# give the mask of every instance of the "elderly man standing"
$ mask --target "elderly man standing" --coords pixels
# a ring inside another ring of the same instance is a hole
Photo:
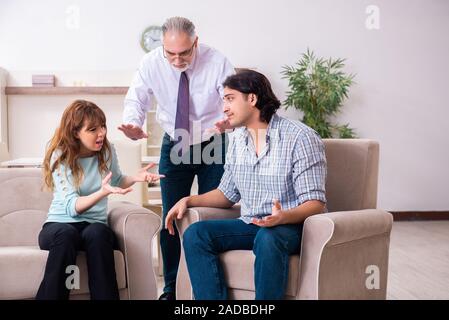
[[[161,183],[161,188],[163,207],[163,222],[170,208],[181,199],[189,195],[195,175],[198,180],[198,193],[202,194],[217,188],[224,171],[223,167],[225,156],[225,137],[223,133],[228,127],[228,122],[222,119],[223,80],[235,73],[233,67],[226,57],[214,49],[199,43],[193,23],[184,17],[171,17],[162,26],[162,46],[145,55],[126,96],[124,106],[123,124],[119,128],[128,137],[134,140],[146,138],[147,134],[142,128],[148,110],[153,99],[158,103],[156,118],[165,132],[162,143],[159,167],[159,173],[166,177]],[[163,300],[175,300],[176,278],[180,254],[180,242],[178,232],[173,238],[163,227],[160,238],[164,269],[165,292],[158,299]]]

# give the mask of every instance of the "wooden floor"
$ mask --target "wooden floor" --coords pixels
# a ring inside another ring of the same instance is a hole
[[[406,221],[394,222],[391,237],[390,248],[389,271],[387,295],[387,299],[397,300],[436,299],[449,299],[449,221]],[[158,277],[158,293],[162,292],[163,281],[162,277]]]
[[[391,236],[388,286],[387,293],[387,299],[449,299],[449,221],[443,220],[441,221],[414,221],[394,222]]]

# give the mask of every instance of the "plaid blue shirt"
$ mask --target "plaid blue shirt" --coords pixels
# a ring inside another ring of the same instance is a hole
[[[218,189],[223,192],[226,198],[235,203],[241,201],[241,219],[249,224],[252,216],[265,213],[271,213],[274,199],[278,199],[283,209],[290,209],[296,207],[309,200],[318,200],[326,203],[325,193],[326,165],[324,146],[318,134],[312,129],[300,122],[287,119],[274,114],[267,129],[265,148],[258,157],[250,134],[246,127],[238,128],[232,135],[224,166],[225,170]]]

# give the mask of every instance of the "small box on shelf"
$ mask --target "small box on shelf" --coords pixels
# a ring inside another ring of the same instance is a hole
[[[55,85],[55,76],[53,75],[32,75],[32,86],[37,87],[54,87]]]

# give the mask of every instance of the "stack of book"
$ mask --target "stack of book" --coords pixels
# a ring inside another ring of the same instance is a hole
[[[55,85],[55,76],[53,75],[32,75],[32,86],[47,87],[54,87]]]

